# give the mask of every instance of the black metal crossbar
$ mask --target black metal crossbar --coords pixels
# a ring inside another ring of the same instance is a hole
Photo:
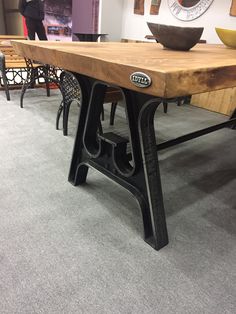
[[[236,124],[236,118],[232,118],[234,119],[229,119],[229,120],[222,123],[199,130],[179,137],[174,139],[163,142],[157,145],[157,149],[158,151],[171,147],[190,140],[210,133],[215,131],[219,130],[228,126],[230,126],[234,127]]]

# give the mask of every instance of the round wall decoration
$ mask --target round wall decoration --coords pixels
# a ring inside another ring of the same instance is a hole
[[[213,0],[168,0],[168,2],[169,8],[172,14],[177,18],[184,21],[190,21],[195,19],[202,15],[209,7],[212,4]]]

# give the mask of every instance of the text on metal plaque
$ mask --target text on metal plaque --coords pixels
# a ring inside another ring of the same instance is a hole
[[[134,85],[138,87],[145,88],[150,86],[152,82],[150,77],[146,74],[142,72],[135,72],[130,75],[130,80]]]

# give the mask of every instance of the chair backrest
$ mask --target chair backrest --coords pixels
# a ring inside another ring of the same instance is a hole
[[[73,74],[73,73],[66,71],[62,71],[60,75],[60,87],[63,97],[64,102],[68,103],[69,102],[73,102],[71,101],[75,100],[78,102],[80,102],[80,97],[81,95],[79,82]]]

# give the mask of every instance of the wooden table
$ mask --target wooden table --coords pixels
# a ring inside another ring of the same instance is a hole
[[[27,38],[27,36],[13,35],[0,35],[0,44],[3,45],[10,45],[10,41],[13,40],[26,40]]]
[[[75,37],[76,35],[80,41],[87,42],[97,42],[98,38],[102,36],[106,36],[108,34],[100,33],[74,33]]]
[[[215,91],[212,91],[193,95],[190,102],[192,105],[212,111],[226,115],[231,116],[234,111],[236,102],[236,87],[232,88],[228,88]]]
[[[158,151],[214,131],[229,125],[235,126],[236,122],[235,114],[227,121],[218,125],[203,129],[157,145],[155,135],[153,121],[156,109],[163,99],[187,95],[236,86],[236,55],[235,50],[226,48],[222,45],[198,45],[188,52],[177,52],[163,49],[159,44],[153,43],[72,43],[24,41],[12,43],[18,53],[27,57],[33,59],[75,72],[80,83],[82,94],[82,103],[69,174],[69,181],[75,185],[85,183],[89,166],[93,167],[121,185],[131,192],[138,200],[142,214],[145,240],[157,250],[166,245],[168,240],[158,159]],[[120,87],[126,103],[126,108],[129,131],[129,141],[131,152],[127,153],[127,139],[113,133],[98,134],[101,112],[106,90],[108,84]],[[142,87],[137,86],[133,83],[141,83]]]

